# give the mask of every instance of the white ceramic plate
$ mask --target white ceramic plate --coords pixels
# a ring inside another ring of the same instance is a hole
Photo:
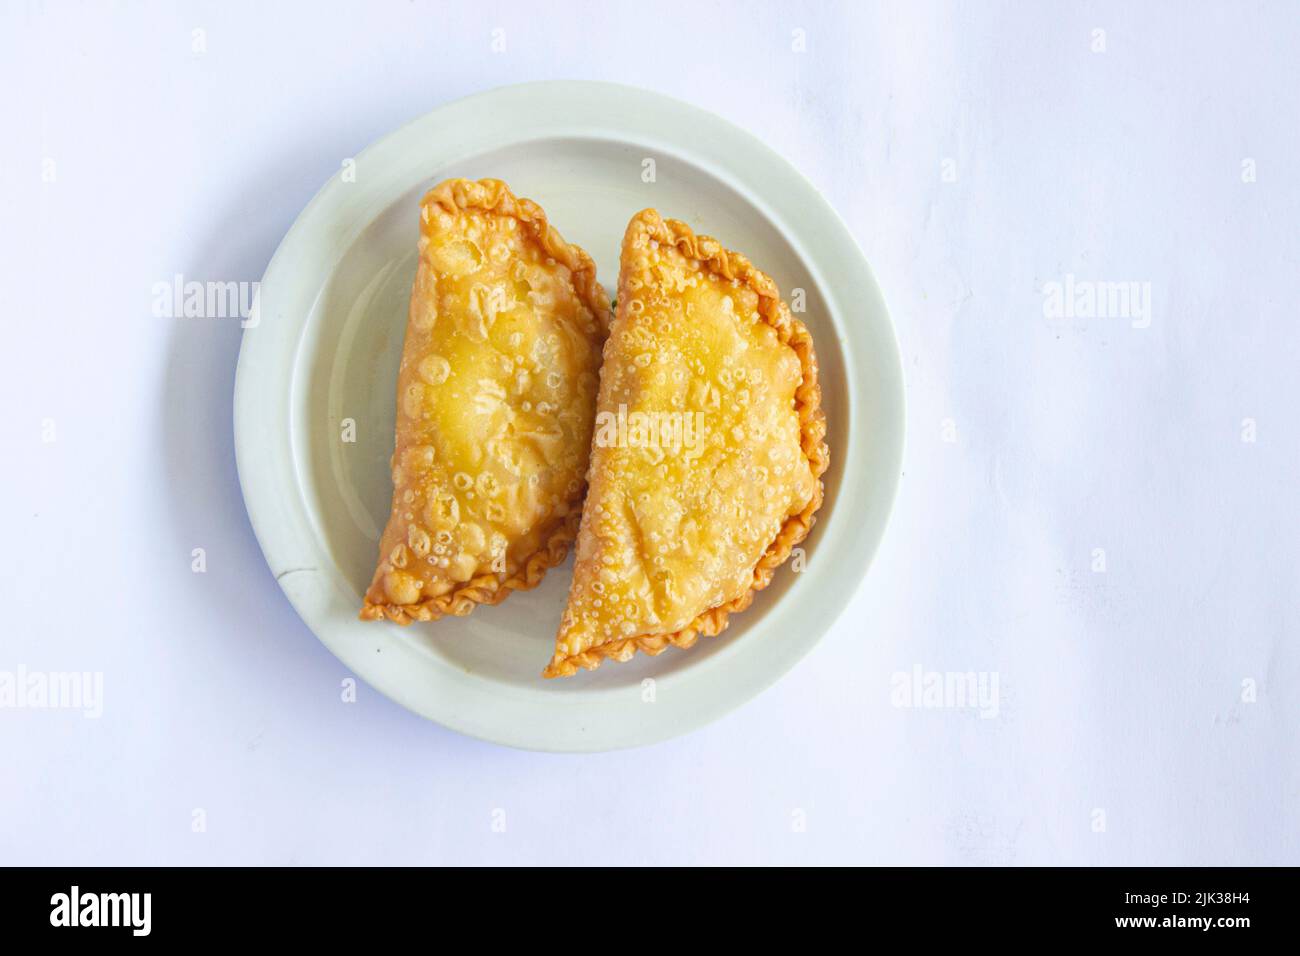
[[[465,734],[517,747],[559,751],[593,751],[640,745],[684,733],[730,711],[772,683],[798,661],[833,623],[865,573],[890,511],[901,463],[904,413],[898,350],[882,296],[850,234],[831,208],[795,169],[753,136],[700,109],[648,92],[610,84],[561,82],[503,88],[443,106],[383,139],[356,158],[354,182],[336,175],[303,211],[277,250],[262,280],[257,324],[244,331],[235,390],[235,436],[240,480],[253,527],[272,571],[302,619],[346,666],[401,705]],[[650,205],[743,252],[775,279],[787,298],[800,287],[819,358],[832,464],[803,574],[786,567],[722,635],[679,649],[555,681],[542,679],[567,591],[573,560],[549,572],[542,586],[470,615],[402,628],[356,618],[391,502],[389,459],[394,442],[395,382],[415,261],[419,199],[431,185],[452,176],[499,178],[541,204],[563,235],[593,255],[607,291],[616,289],[620,239],[630,215]],[[346,419],[355,422],[355,441],[343,441]],[[652,704],[642,690],[647,677],[655,681]]]

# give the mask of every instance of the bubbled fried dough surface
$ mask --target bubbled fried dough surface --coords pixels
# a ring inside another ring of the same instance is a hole
[[[381,539],[379,561],[360,616],[404,623],[469,612],[479,603],[499,603],[510,591],[535,587],[548,568],[563,560],[576,531],[584,491],[602,345],[609,325],[608,299],[595,279],[595,266],[583,250],[564,241],[535,203],[515,197],[502,181],[450,180],[435,188],[422,199],[418,262],[398,379],[396,445],[392,463],[394,494],[391,515]]]
[[[575,574],[547,677],[572,675],[579,668],[595,669],[606,656],[622,661],[641,651],[655,655],[670,645],[689,648],[700,634],[713,635],[725,628],[729,614],[744,609],[809,530],[822,498],[821,476],[828,464],[815,354],[805,327],[791,316],[772,280],[740,255],[649,209],[630,222],[622,250],[617,315],[605,348],[588,494],[578,538]],[[661,430],[683,416],[698,424],[692,448],[683,440],[665,443]],[[660,422],[660,441],[610,426],[611,419],[634,419]]]

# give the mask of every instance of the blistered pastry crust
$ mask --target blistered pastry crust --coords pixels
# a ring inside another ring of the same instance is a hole
[[[567,269],[573,292],[592,314],[599,327],[599,342],[609,330],[610,300],[596,279],[596,266],[584,250],[569,243],[550,225],[542,208],[530,200],[516,197],[503,181],[487,179],[476,181],[456,179],[445,181],[426,194],[421,203],[422,231],[422,254],[412,295],[410,324],[419,321],[418,311],[425,307],[437,312],[437,305],[422,301],[422,295],[436,294],[436,276],[423,251],[429,233],[431,217],[450,216],[465,220],[469,214],[513,219],[522,235],[539,249],[551,268],[557,264]],[[468,580],[455,584],[448,592],[411,601],[395,601],[385,582],[385,573],[393,573],[384,545],[390,544],[388,532],[404,525],[398,521],[399,504],[396,498],[374,578],[366,594],[360,616],[364,620],[388,619],[398,624],[434,620],[445,615],[467,616],[479,604],[498,604],[513,591],[531,589],[541,581],[548,569],[562,562],[577,534],[585,485],[581,480],[568,498],[568,513],[532,553],[512,561],[515,567],[499,574],[480,564]],[[394,458],[395,475],[404,451],[400,435]],[[417,526],[423,550],[428,550],[428,531]],[[446,362],[431,371],[435,377],[447,378]],[[402,416],[402,383],[399,379],[398,414]]]
[[[648,241],[677,248],[686,258],[698,260],[707,272],[730,281],[737,281],[758,295],[758,315],[776,331],[779,341],[795,351],[803,376],[795,392],[795,406],[800,428],[800,447],[814,478],[813,495],[799,512],[788,517],[755,566],[752,585],[745,593],[698,615],[688,625],[670,634],[636,635],[608,641],[575,654],[564,654],[558,649],[542,675],[548,678],[574,675],[580,669],[594,670],[606,658],[626,662],[639,651],[655,657],[670,646],[690,648],[700,635],[715,636],[726,628],[731,614],[747,609],[757,592],[769,585],[777,568],[788,559],[792,551],[810,532],[825,492],[821,478],[829,465],[829,452],[825,442],[826,424],[821,404],[817,359],[810,334],[784,303],[775,282],[741,254],[727,249],[711,237],[698,235],[684,222],[662,218],[654,209],[646,209],[633,218],[624,239],[618,303],[620,316],[632,298],[623,284],[631,270],[625,265],[643,255]]]

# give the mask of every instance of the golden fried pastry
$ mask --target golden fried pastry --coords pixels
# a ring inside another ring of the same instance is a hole
[[[744,610],[809,531],[823,494],[821,478],[828,461],[816,359],[810,336],[781,299],[776,284],[741,255],[650,209],[632,218],[623,242],[616,316],[604,353],[587,497],[577,543],[575,573],[547,677],[570,676],[579,668],[594,669],[606,657],[625,662],[639,650],[655,656],[669,646],[690,647],[700,634],[715,635],[726,627],[729,614]]]
[[[378,564],[360,616],[406,623],[469,613],[477,604],[497,604],[513,590],[533,588],[566,554],[577,528],[585,485],[602,346],[609,327],[609,300],[596,280],[594,263],[583,250],[564,241],[535,202],[516,198],[502,181],[457,179],[437,185],[421,202],[419,256],[398,380],[396,446],[392,461],[394,493],[390,517],[381,540]]]

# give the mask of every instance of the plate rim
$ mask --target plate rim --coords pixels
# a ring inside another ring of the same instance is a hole
[[[293,452],[299,411],[293,407],[267,422],[265,394],[279,384],[292,396],[307,327],[306,316],[279,318],[274,339],[261,325],[274,318],[279,300],[261,301],[264,290],[278,292],[284,275],[304,256],[323,282],[307,282],[319,292],[358,233],[368,225],[366,192],[336,173],[316,193],[292,223],[266,267],[256,299],[256,322],[243,329],[234,385],[234,443],[240,487],[256,539],[276,580],[307,627],[352,672],[404,708],[468,736],[521,749],[560,752],[594,752],[646,745],[675,737],[718,719],[756,696],[786,673],[816,645],[847,608],[876,555],[899,491],[906,417],[901,358],[894,326],[874,273],[843,219],[799,170],[755,135],[701,108],[653,91],[616,83],[558,80],[504,86],[448,102],[396,128],[355,155],[357,171],[399,152],[404,142],[446,122],[477,123],[474,136],[458,139],[456,149],[463,156],[537,139],[571,136],[629,142],[626,128],[650,120],[676,124],[708,129],[714,149],[650,134],[637,135],[636,146],[652,143],[719,178],[770,218],[807,267],[827,303],[829,322],[837,331],[846,374],[847,448],[831,449],[841,460],[841,495],[853,493],[853,463],[861,464],[869,440],[889,485],[869,492],[875,500],[850,539],[847,518],[818,524],[819,536],[833,535],[844,552],[819,580],[796,582],[752,629],[778,626],[772,618],[789,617],[794,603],[815,606],[816,626],[792,630],[764,658],[736,651],[748,642],[738,640],[713,657],[661,679],[705,698],[681,709],[654,707],[655,719],[617,730],[583,727],[581,716],[570,726],[541,730],[455,712],[455,699],[431,707],[428,697],[378,678],[380,665],[366,650],[404,652],[387,627],[375,626],[374,641],[339,638],[345,622],[322,619],[328,570],[294,547],[293,536],[310,533],[326,566],[332,563],[309,509]],[[869,347],[881,378],[872,385],[890,409],[880,430],[869,436],[854,433],[862,399],[853,356]],[[773,180],[783,208],[798,207],[798,225],[747,185],[753,179]],[[356,226],[324,240],[311,236],[312,227],[329,212]],[[869,321],[846,321],[844,298],[864,302]],[[378,184],[370,193],[410,189],[411,181],[398,174],[398,186]],[[747,671],[723,667],[736,656],[751,658]],[[511,135],[502,127],[518,121],[534,129]],[[424,168],[435,170],[456,160],[450,152]],[[712,681],[726,689],[722,694],[699,694]],[[286,482],[292,486],[292,500],[284,500]],[[319,262],[323,251],[332,253],[328,264]],[[623,136],[610,131],[622,122]],[[386,661],[384,675],[396,673]]]

